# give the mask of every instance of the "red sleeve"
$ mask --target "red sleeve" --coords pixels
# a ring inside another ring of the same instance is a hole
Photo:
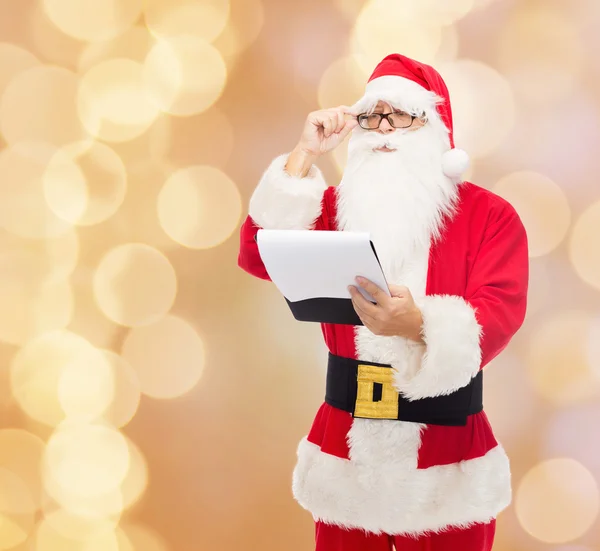
[[[474,309],[482,333],[480,343],[482,360],[481,365],[485,365],[498,355],[508,344],[513,336],[522,325],[526,312],[529,270],[528,244],[525,230],[519,216],[511,209],[510,213],[486,228],[485,234],[475,260],[468,281],[465,299]]]
[[[266,280],[270,280],[270,278],[260,256],[258,246],[255,239],[257,233],[260,228],[255,222],[249,214],[240,229],[240,246],[238,258],[238,266],[248,273],[256,277]],[[330,216],[333,208],[334,194],[335,187],[330,187],[325,192],[323,196],[321,213],[312,229],[317,230],[331,230]]]
[[[528,250],[525,230],[516,212],[509,205],[504,208],[498,219],[486,227],[471,267],[464,296],[450,295],[431,295],[418,300],[423,318],[422,334],[425,344],[419,370],[412,379],[398,387],[409,399],[417,399],[448,394],[464,386],[492,359],[502,351],[522,324],[525,316],[528,281]]]
[[[248,215],[240,230],[240,248],[238,258],[238,266],[253,276],[266,280],[270,280],[269,276],[263,263],[259,253],[258,246],[255,240],[255,236],[260,228],[255,223],[251,217]]]

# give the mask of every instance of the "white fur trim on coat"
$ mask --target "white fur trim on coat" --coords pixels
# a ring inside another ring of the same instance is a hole
[[[436,108],[437,103],[443,100],[434,93],[427,90],[412,80],[402,77],[391,75],[375,78],[366,85],[365,95],[351,108],[357,112],[364,112],[375,106],[378,101],[385,101],[397,108],[414,115],[419,116],[424,113],[429,117],[439,118]]]
[[[462,297],[445,295],[431,295],[418,300],[424,321],[422,332],[426,347],[420,368],[412,379],[398,386],[398,390],[411,400],[450,394],[467,385],[479,371],[481,363],[481,351],[480,347],[481,327],[477,321],[474,310]]]
[[[288,158],[288,153],[276,158],[264,173],[250,200],[249,209],[249,214],[258,225],[265,229],[286,229],[295,230],[310,229],[321,214],[323,194],[327,186],[321,171],[314,165],[311,170],[312,175],[302,178],[289,175],[284,168]]]
[[[349,528],[357,528],[376,533],[417,535],[429,532],[438,532],[450,527],[465,528],[477,523],[488,523],[511,503],[510,465],[504,449],[498,445],[482,457],[453,464],[407,471],[401,453],[398,462],[389,457],[379,465],[344,459],[322,452],[318,446],[303,438],[298,449],[298,460],[293,479],[293,494],[300,505],[312,513],[316,520]]]

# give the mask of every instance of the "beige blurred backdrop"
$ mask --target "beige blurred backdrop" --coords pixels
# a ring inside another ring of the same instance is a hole
[[[295,322],[275,288],[237,269],[238,233],[251,192],[271,159],[293,148],[308,111],[356,101],[377,61],[395,51],[435,65],[447,81],[453,102],[457,144],[473,157],[469,179],[511,200],[524,220],[531,242],[531,291],[528,317],[522,330],[486,373],[486,409],[513,462],[515,500],[499,521],[496,551],[600,551],[599,489],[600,467],[600,189],[597,184],[600,167],[600,3],[596,0],[197,0],[0,0],[0,521],[0,551],[309,551],[313,545],[311,516],[294,503],[290,489],[297,441],[306,433],[323,396],[326,354],[318,326]],[[331,184],[337,184],[347,155],[344,146],[319,163]]]

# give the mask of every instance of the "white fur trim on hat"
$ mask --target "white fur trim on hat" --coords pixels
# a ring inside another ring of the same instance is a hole
[[[459,179],[468,168],[470,163],[469,155],[464,150],[455,148],[444,153],[442,157],[442,168],[445,175],[450,178],[455,179]]]
[[[388,75],[375,78],[366,85],[365,95],[351,108],[356,112],[364,112],[376,105],[378,101],[384,101],[403,111],[419,116],[425,113],[428,118],[437,115],[436,104],[443,100],[433,92],[427,90],[412,80],[400,76]]]

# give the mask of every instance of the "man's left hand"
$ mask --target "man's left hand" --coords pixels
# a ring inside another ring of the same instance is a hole
[[[374,298],[376,305],[364,298],[355,286],[349,288],[355,310],[363,323],[373,334],[383,336],[402,336],[417,342],[423,343],[421,331],[423,322],[421,312],[415,303],[408,287],[393,285],[389,286],[391,297],[386,294],[382,289],[372,282],[363,278],[357,278],[358,284]]]

